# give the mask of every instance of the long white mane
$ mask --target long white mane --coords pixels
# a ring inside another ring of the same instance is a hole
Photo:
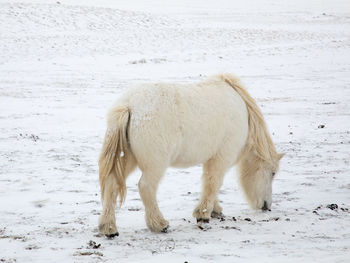
[[[249,118],[249,133],[245,149],[243,150],[242,155],[251,151],[255,151],[259,158],[271,164],[273,164],[278,158],[278,154],[271,138],[268,131],[261,111],[254,99],[250,96],[246,90],[240,82],[238,78],[230,74],[222,74],[218,76],[223,80],[230,85],[240,95],[245,102],[247,107]]]

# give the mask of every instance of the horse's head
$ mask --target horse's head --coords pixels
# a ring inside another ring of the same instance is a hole
[[[255,156],[247,159],[243,161],[240,167],[241,173],[241,183],[244,190],[250,206],[254,209],[270,210],[272,202],[272,183],[279,168],[279,163],[280,159],[285,155],[283,154],[277,154],[272,162],[268,162],[260,159]]]

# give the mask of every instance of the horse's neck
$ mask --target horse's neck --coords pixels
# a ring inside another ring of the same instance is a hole
[[[277,153],[274,144],[268,131],[266,128],[265,123],[262,123],[262,128],[259,133],[251,134],[249,134],[245,151],[247,156],[250,158],[259,159],[260,159],[266,162],[272,163]]]
[[[238,164],[240,171],[241,175],[254,174],[259,168],[264,161],[264,160],[260,158],[253,147],[249,148],[251,149],[245,149],[245,152],[242,152],[242,154],[239,159]]]

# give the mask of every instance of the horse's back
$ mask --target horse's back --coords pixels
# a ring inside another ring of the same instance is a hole
[[[131,114],[128,133],[131,149],[140,165],[154,167],[159,165],[170,166],[186,167],[205,162],[216,155],[226,155],[223,157],[230,158],[234,162],[245,143],[248,131],[248,118],[245,104],[238,94],[227,84],[214,78],[207,81],[194,84],[177,84],[163,83],[142,85],[130,90],[124,98],[130,110]]]

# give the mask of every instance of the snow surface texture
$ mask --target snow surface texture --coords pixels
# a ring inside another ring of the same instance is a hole
[[[127,1],[118,0],[80,1],[25,0],[20,2],[0,0],[0,262],[165,262],[342,262],[350,262],[350,179],[349,175],[350,145],[350,6],[349,1],[274,1],[270,0],[228,1],[171,0]],[[232,72],[240,77],[262,109],[278,150],[286,153],[274,184],[272,212],[250,211],[238,185],[234,169],[227,174],[220,195],[225,217],[211,220],[208,228],[200,230],[191,215],[200,194],[201,166],[188,169],[169,169],[165,175],[158,194],[160,208],[171,227],[168,234],[151,233],[145,226],[144,211],[137,188],[140,171],[135,172],[127,181],[128,191],[126,203],[116,215],[120,236],[111,241],[97,234],[97,220],[101,211],[97,161],[105,130],[106,111],[129,84],[147,81],[197,81],[208,75],[222,72]]]

